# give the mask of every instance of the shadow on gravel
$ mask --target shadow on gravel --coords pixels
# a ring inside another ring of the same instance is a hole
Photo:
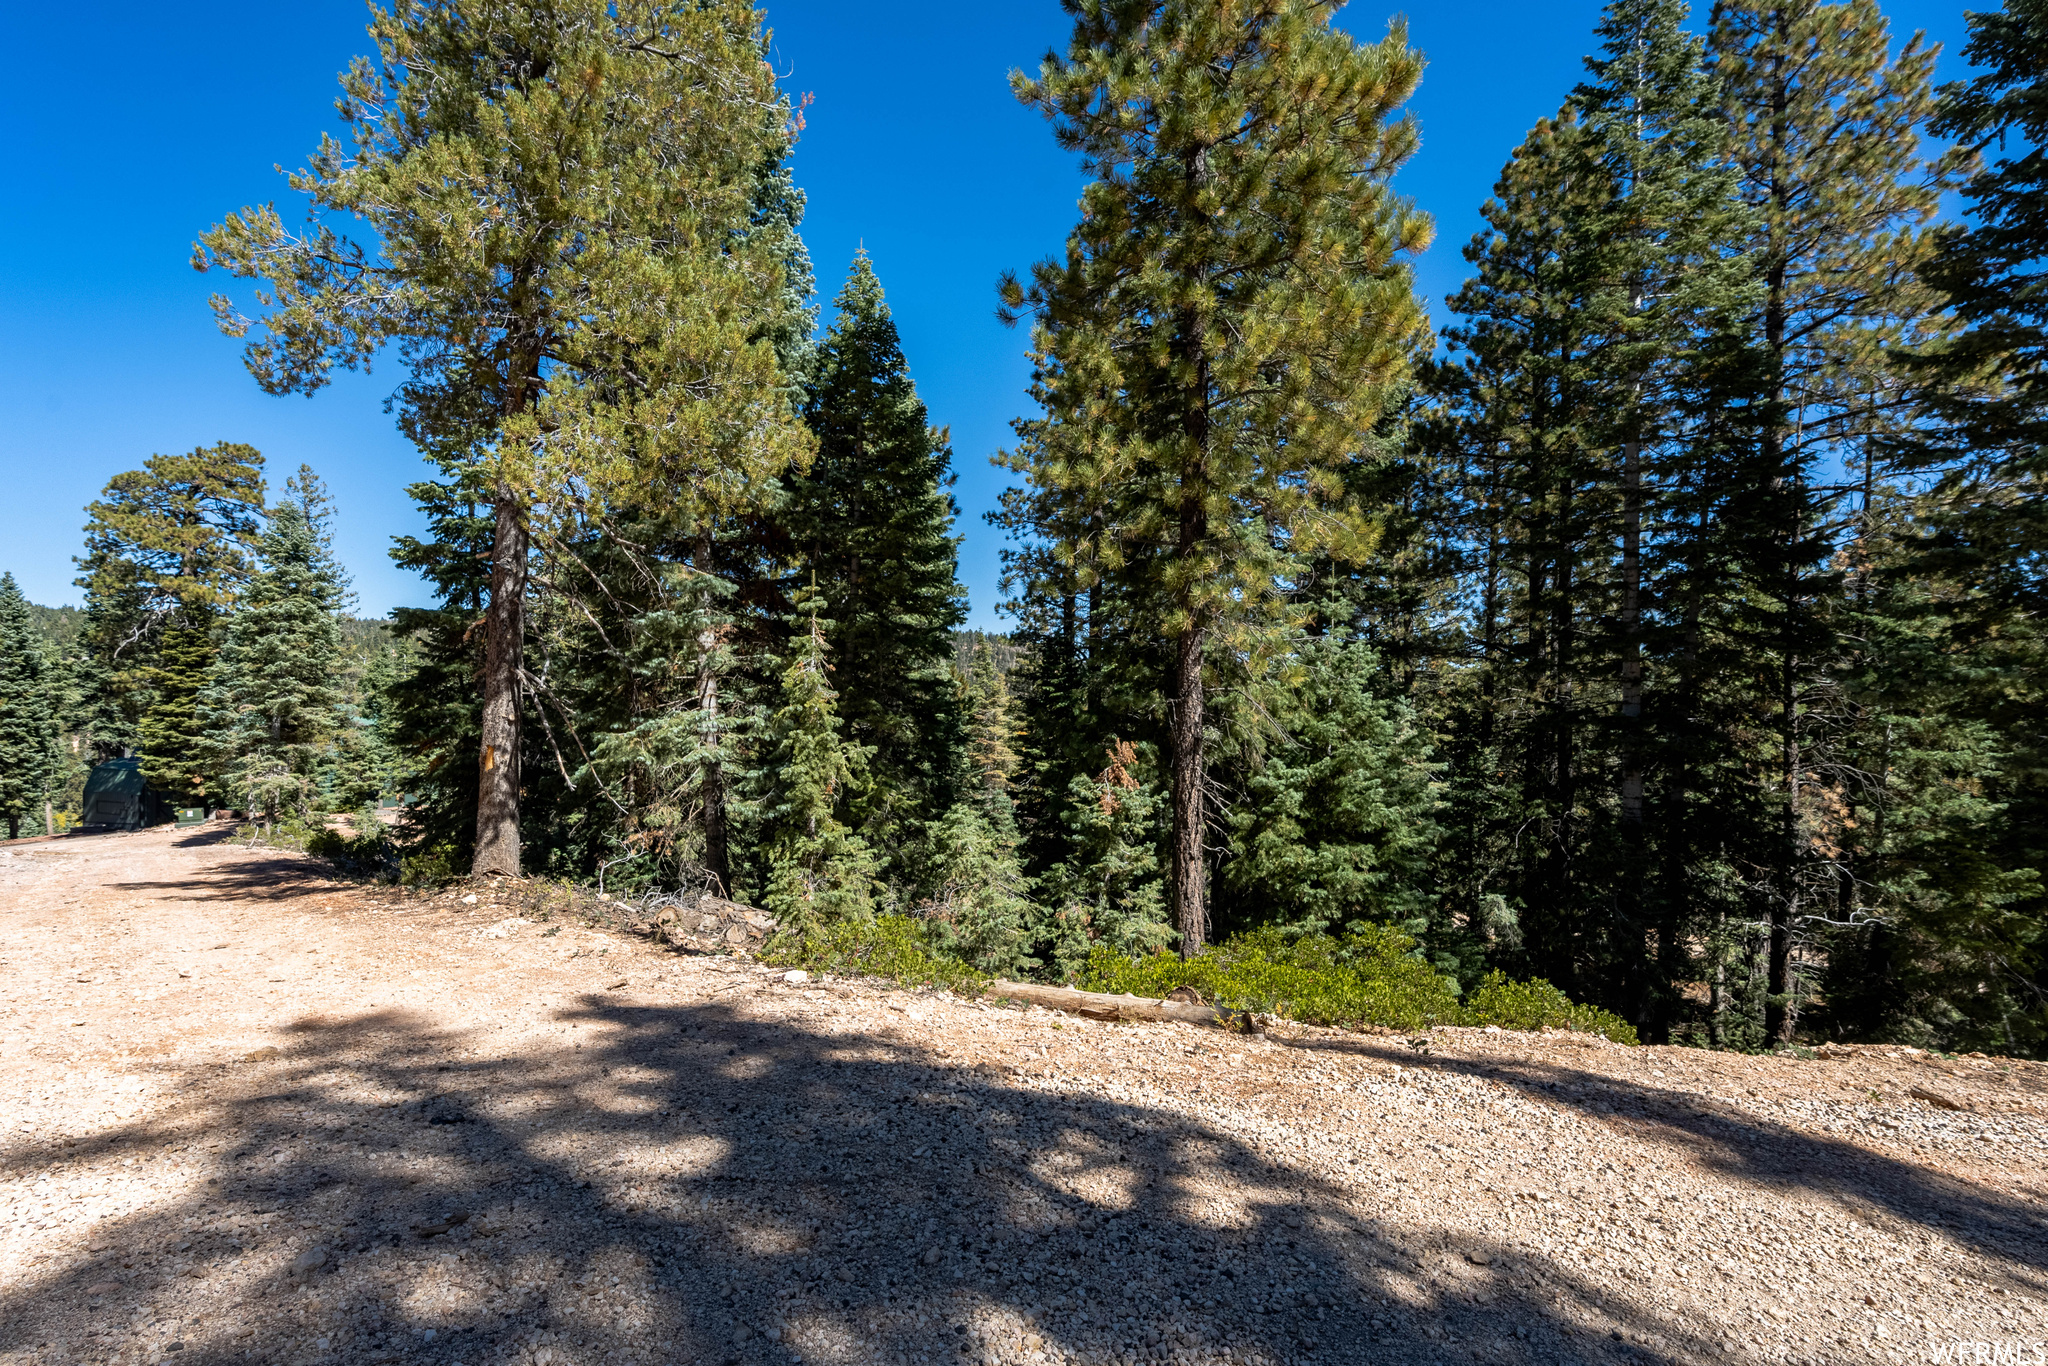
[[[275,850],[268,857],[254,854],[196,877],[173,880],[107,882],[107,890],[131,892],[171,892],[186,900],[279,903],[302,898],[331,895],[341,888],[332,870],[303,854],[288,850]]]
[[[1845,1202],[1859,1218],[1879,1209],[1900,1222],[1945,1232],[2037,1273],[2048,1268],[2048,1206],[2011,1198],[1955,1177],[1934,1166],[1911,1163],[1846,1142],[1797,1131],[1754,1115],[1705,1106],[1691,1093],[1601,1075],[1544,1060],[1443,1058],[1367,1040],[1310,1040],[1292,1046],[1374,1057],[1412,1068],[1493,1080],[1554,1104],[1635,1124],[1640,1134],[1689,1146],[1696,1161],[1726,1176],[1766,1188],[1805,1188]],[[2036,1276],[2029,1281],[2037,1292],[2044,1286]]]
[[[1455,1246],[1419,1245],[1392,1223],[1345,1215],[1328,1187],[1200,1124],[1144,1107],[1026,1090],[880,1035],[831,1035],[744,1019],[716,1005],[649,1009],[593,1000],[556,1015],[558,1039],[496,1050],[487,1034],[438,1035],[401,1012],[302,1021],[277,1058],[243,1064],[211,1082],[212,1096],[78,1147],[9,1145],[0,1161],[18,1175],[83,1160],[151,1163],[188,1192],[103,1223],[91,1258],[35,1264],[0,1290],[0,1356],[39,1362],[313,1363],[625,1363],[768,1366],[792,1361],[783,1325],[801,1325],[806,1360],[927,1364],[1030,1360],[1030,1335],[1082,1362],[1699,1362],[1721,1353],[1651,1307],[1476,1230]],[[1617,1333],[1573,1336],[1559,1309],[1593,1308]],[[1073,1193],[1081,1175],[1107,1176],[1119,1194],[1092,1202]],[[242,1304],[261,1313],[251,1337],[237,1323]]]
[[[191,832],[173,840],[173,848],[188,849],[209,847],[229,842],[236,837],[238,827],[231,823],[209,823],[191,828]]]

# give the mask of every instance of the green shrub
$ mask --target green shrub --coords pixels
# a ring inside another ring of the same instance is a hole
[[[1390,927],[1376,926],[1338,938],[1317,934],[1290,941],[1272,928],[1237,936],[1188,961],[1166,953],[1133,960],[1100,949],[1091,957],[1084,989],[1160,997],[1181,986],[1191,987],[1212,1004],[1312,1023],[1345,1025],[1372,1024],[1411,1030],[1457,1021],[1461,1010],[1452,985],[1426,963],[1410,956],[1414,941]]]
[[[1515,1029],[1568,1028],[1601,1034],[1615,1042],[1637,1043],[1633,1028],[1606,1011],[1574,1003],[1548,982],[1513,983],[1497,972],[1487,977],[1468,1003],[1459,1002],[1453,984],[1414,955],[1415,940],[1383,924],[1342,936],[1312,935],[1290,941],[1272,929],[1238,936],[1189,961],[1165,953],[1135,960],[1100,950],[1091,958],[1084,989],[1161,998],[1182,985],[1195,989],[1211,1004],[1309,1023],[1346,1026],[1371,1025],[1408,1030],[1439,1025],[1497,1025]]]
[[[1490,973],[1472,993],[1465,1010],[1465,1023],[1531,1031],[1545,1028],[1566,1029],[1598,1034],[1615,1042],[1634,1045],[1639,1042],[1635,1029],[1619,1017],[1595,1006],[1573,1003],[1561,990],[1541,979],[1515,983],[1498,971]]]
[[[990,979],[936,946],[930,922],[905,915],[881,914],[868,921],[842,921],[825,924],[804,932],[782,932],[769,939],[759,957],[771,965],[838,974],[880,977],[908,985],[932,984],[973,995]]]

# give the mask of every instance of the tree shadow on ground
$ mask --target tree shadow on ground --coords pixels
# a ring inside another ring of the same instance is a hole
[[[168,893],[183,900],[276,903],[329,895],[345,889],[331,869],[314,864],[306,855],[279,849],[269,856],[253,855],[209,872],[204,878],[108,882],[107,890],[137,894]]]
[[[695,1363],[871,1362],[916,1364],[1030,1360],[1034,1345],[1092,1362],[1680,1362],[1721,1355],[1673,1318],[1479,1228],[1453,1245],[1425,1241],[1372,1196],[1269,1161],[1227,1133],[1149,1106],[1027,1089],[885,1035],[838,1033],[746,1018],[721,1005],[627,1006],[595,998],[556,1013],[549,1038],[494,1046],[484,1031],[438,1033],[400,1011],[302,1021],[275,1059],[239,1064],[149,1122],[66,1146],[17,1141],[0,1152],[12,1173],[132,1157],[177,1176],[181,1190],[98,1224],[91,1257],[43,1261],[0,1291],[0,1352],[57,1362],[298,1363]],[[1593,1311],[1611,1337],[1577,1329],[1573,1311]]]
[[[1692,1093],[1534,1058],[1455,1058],[1423,1053],[1371,1039],[1320,1039],[1294,1043],[1295,1047],[1373,1058],[1411,1068],[1493,1081],[1531,1097],[1631,1128],[1637,1138],[1681,1145],[1700,1165],[1726,1178],[1769,1190],[1807,1189],[1864,1212],[1879,1210],[1903,1223],[1963,1237],[1986,1253],[2037,1273],[2048,1269],[2048,1206],[1988,1190],[1935,1165],[1914,1163],[1845,1141],[1793,1128],[1747,1111],[1709,1102]],[[2025,1281],[2037,1293],[2048,1288],[2037,1275]]]

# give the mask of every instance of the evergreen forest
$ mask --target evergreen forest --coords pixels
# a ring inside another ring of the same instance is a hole
[[[950,433],[920,397],[884,284],[865,254],[830,301],[818,298],[791,156],[801,119],[767,57],[765,15],[741,0],[390,0],[340,90],[343,126],[289,181],[305,220],[258,203],[203,231],[192,262],[220,282],[213,313],[263,392],[308,395],[375,358],[399,362],[390,409],[425,463],[410,491],[426,529],[392,545],[422,596],[383,621],[358,616],[323,480],[234,441],[140,460],[85,510],[76,608],[38,608],[0,576],[0,811],[11,839],[75,826],[92,767],[130,755],[170,807],[233,810],[252,838],[306,842],[364,877],[564,879],[624,900],[712,894],[771,911],[798,962],[889,952],[946,973],[1135,989],[1281,979],[1259,1008],[1392,991],[1399,1019],[1600,1020],[1609,1036],[1758,1052],[1836,1039],[2039,1056],[2048,1051],[2048,672],[2041,619],[2048,595],[2048,0],[1973,11],[1956,81],[1873,0],[1612,0],[1579,80],[1508,156],[1471,242],[1434,244],[1431,215],[1394,188],[1423,134],[1405,108],[1425,70],[1400,21],[1359,42],[1324,0],[1063,0],[1072,39],[1010,84],[1089,179],[1067,238],[991,286],[1033,368],[1001,467],[1006,633],[968,631],[954,462]],[[1433,323],[1413,262],[1456,247],[1468,275]]]

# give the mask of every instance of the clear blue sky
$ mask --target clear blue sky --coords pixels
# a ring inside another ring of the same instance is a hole
[[[382,408],[397,375],[345,376],[313,399],[265,397],[239,364],[237,344],[214,331],[204,301],[219,280],[188,269],[191,239],[231,209],[285,194],[272,165],[300,166],[331,118],[335,74],[367,44],[357,0],[217,0],[201,7],[117,0],[80,12],[45,4],[13,9],[4,31],[19,60],[0,92],[0,119],[13,149],[0,197],[0,561],[35,602],[69,603],[83,509],[111,475],[161,453],[232,438],[263,449],[279,482],[302,461],[316,467],[339,498],[338,546],[369,616],[425,599],[419,585],[388,563],[390,536],[420,526],[402,487],[423,469]],[[996,276],[1059,249],[1081,184],[1078,169],[1008,92],[1006,74],[1065,38],[1057,0],[996,0],[970,5],[922,0],[782,0],[767,7],[789,89],[814,96],[794,167],[810,201],[805,230],[827,308],[858,245],[870,251],[900,325],[915,378],[936,422],[952,427],[973,625],[997,628],[998,535],[982,521],[1005,477],[987,464],[1025,403],[1024,336],[994,320]],[[1578,77],[1600,6],[1592,0],[1445,0],[1410,11],[1411,37],[1430,62],[1416,101],[1423,148],[1399,184],[1438,220],[1437,244],[1419,265],[1422,288],[1434,307],[1464,276],[1459,254],[1503,159],[1534,119],[1553,111]],[[1924,28],[1954,52],[1964,34],[1961,5],[1892,0],[1894,29]],[[1355,0],[1341,19],[1360,38],[1377,38],[1392,10]]]

